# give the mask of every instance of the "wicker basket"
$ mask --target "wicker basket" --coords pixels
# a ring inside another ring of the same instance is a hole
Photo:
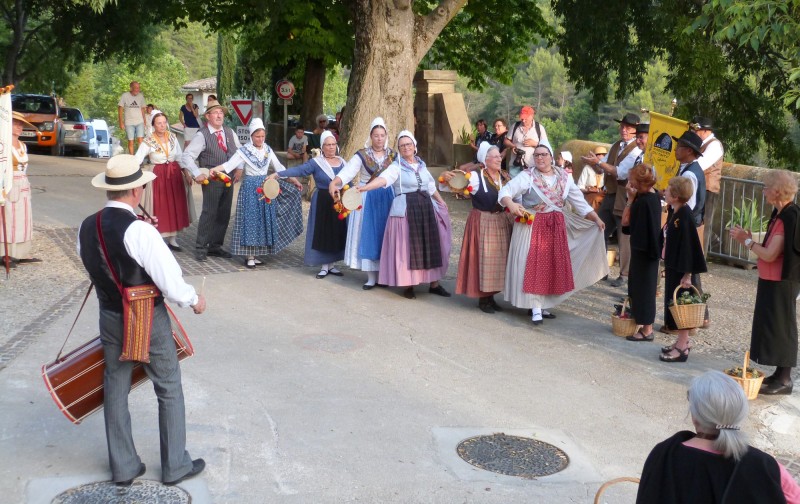
[[[753,400],[757,398],[759,392],[765,376],[762,372],[760,377],[754,378],[739,377],[728,375],[741,386],[748,400]],[[743,373],[746,376],[746,371],[749,365],[749,351],[746,351],[744,360]]]
[[[702,303],[683,305],[677,305],[677,292],[681,287],[679,284],[673,292],[673,305],[668,307],[678,329],[690,329],[699,327],[703,325],[705,317],[706,304]],[[692,286],[695,292],[700,295],[699,291],[696,287]]]
[[[630,482],[639,484],[641,479],[633,477],[620,477],[608,481],[603,484],[598,490],[595,496],[594,500],[594,504],[599,504],[601,498],[603,494],[607,488],[618,483],[625,482]]]
[[[611,317],[613,335],[624,337],[631,336],[635,334],[638,328],[636,321],[632,318],[622,318],[614,314]],[[627,303],[628,305],[629,298],[625,296],[622,306],[621,314],[624,314]]]

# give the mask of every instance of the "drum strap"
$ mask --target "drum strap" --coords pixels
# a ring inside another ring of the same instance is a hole
[[[122,352],[119,358],[120,361],[136,361],[150,363],[149,355],[150,341],[154,311],[155,300],[160,294],[158,288],[152,284],[124,287],[121,282],[110,260],[103,235],[101,223],[102,211],[97,213],[96,224],[99,240],[108,266],[122,297],[124,326]]]
[[[63,352],[65,346],[73,330],[91,292],[95,284],[91,283],[90,284],[83,301],[73,323],[63,344],[56,357],[55,362],[59,361]]]

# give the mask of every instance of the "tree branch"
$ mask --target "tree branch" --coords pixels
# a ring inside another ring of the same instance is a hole
[[[418,62],[423,58],[443,29],[462,8],[466,4],[466,0],[440,0],[439,4],[429,13],[423,17],[418,16],[415,22],[415,57]]]

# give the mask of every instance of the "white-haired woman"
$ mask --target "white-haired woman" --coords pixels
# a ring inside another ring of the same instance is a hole
[[[329,275],[342,276],[342,272],[335,266],[335,262],[343,259],[347,235],[347,222],[338,218],[337,212],[333,208],[334,202],[328,191],[316,190],[312,197],[308,219],[304,263],[310,266],[321,266],[316,278],[323,279]],[[312,176],[317,188],[327,188],[345,165],[345,160],[337,155],[337,141],[329,130],[321,133],[321,153],[304,164],[270,175],[269,178],[278,178]]]
[[[393,188],[389,186],[384,188],[371,191],[365,194],[361,210],[352,213],[348,219],[348,230],[344,262],[349,267],[367,272],[368,280],[363,286],[363,290],[370,290],[376,285],[380,268],[381,248],[387,220],[394,196]],[[394,161],[395,153],[388,147],[388,137],[385,121],[380,117],[376,117],[370,127],[370,133],[364,147],[357,152],[329,185],[329,193],[334,200],[339,198],[341,188],[358,176],[358,185],[363,186],[380,175]]]
[[[382,242],[379,281],[390,286],[405,286],[404,296],[409,299],[415,298],[414,286],[426,282],[430,283],[429,292],[449,298],[450,294],[438,282],[447,273],[451,243],[450,219],[446,204],[436,188],[435,180],[426,167],[425,162],[416,155],[416,140],[411,132],[404,130],[398,136],[396,145],[400,155],[384,172],[366,185],[357,188],[361,193],[393,185],[395,195]]]
[[[758,256],[758,284],[751,336],[751,358],[760,364],[776,366],[775,374],[765,379],[760,393],[770,395],[791,394],[793,387],[791,371],[797,365],[798,333],[796,318],[796,300],[800,291],[800,208],[794,201],[798,188],[797,179],[787,170],[769,170],[764,177],[764,198],[774,207],[763,243],[759,244],[753,241],[751,232],[736,225],[731,231],[731,236]]]
[[[556,318],[546,310],[557,305],[576,291],[593,284],[608,273],[602,230],[604,223],[586,202],[571,175],[554,166],[552,152],[548,146],[540,144],[533,151],[534,168],[522,171],[499,191],[499,201],[513,216],[532,217],[532,221],[514,223],[505,276],[504,299],[521,308],[529,308],[534,326],[542,324],[543,318]],[[571,204],[573,211],[564,209],[567,202]]]
[[[478,148],[477,159],[482,169],[470,172],[468,188],[471,194],[472,209],[466,221],[457,275],[456,293],[479,299],[478,306],[485,314],[504,310],[495,302],[494,295],[503,290],[505,281],[505,271],[513,222],[513,218],[498,202],[499,191],[508,181],[501,171],[502,158],[499,147],[483,141]],[[442,176],[447,183],[453,178],[454,172],[445,172]],[[448,191],[449,187],[445,184],[440,184],[440,190]]]
[[[800,488],[785,468],[770,455],[748,445],[747,435],[741,430],[748,413],[748,402],[742,389],[733,379],[718,371],[709,371],[693,380],[687,395],[694,432],[682,431],[655,446],[645,462],[637,497],[637,504],[714,503],[724,504],[741,503],[800,503]]]
[[[303,232],[301,193],[302,186],[296,179],[278,180],[282,193],[274,200],[267,202],[259,191],[268,175],[285,170],[272,149],[265,143],[266,133],[262,119],[256,118],[251,121],[249,128],[251,140],[236,151],[232,158],[223,164],[210,170],[211,174],[222,171],[229,173],[244,166],[244,178],[238,194],[235,224],[233,229],[231,254],[246,257],[246,268],[251,269],[262,262],[255,256],[276,254],[285,248]]]

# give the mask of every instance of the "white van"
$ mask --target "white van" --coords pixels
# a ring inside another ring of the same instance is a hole
[[[97,140],[97,147],[98,157],[103,158],[107,158],[111,156],[111,138],[107,122],[101,119],[94,119],[91,123],[95,131],[95,135]]]

